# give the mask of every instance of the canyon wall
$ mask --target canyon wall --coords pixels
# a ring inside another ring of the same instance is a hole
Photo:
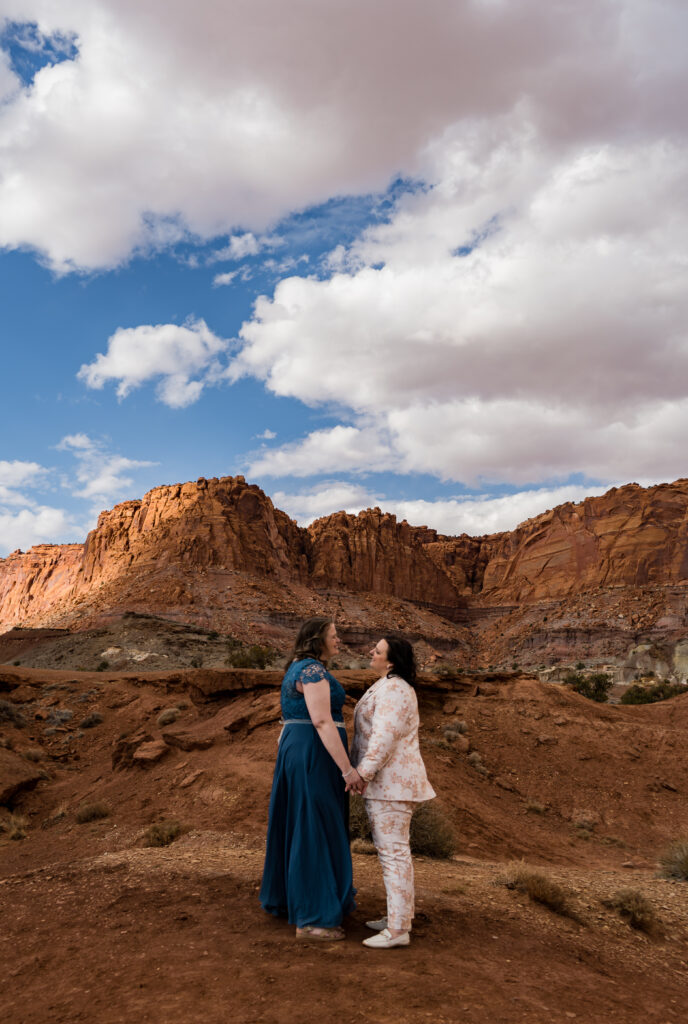
[[[414,527],[374,508],[355,515],[338,512],[301,529],[260,490],[238,476],[154,488],[139,501],[127,501],[102,514],[84,544],[44,545],[0,559],[0,630],[16,626],[79,626],[97,614],[113,614],[132,608],[224,629],[231,625],[225,614],[235,606],[257,623],[310,615],[327,600],[349,600],[347,615],[363,622],[376,601],[394,600],[428,612],[445,644],[460,633],[437,628],[437,622],[474,627],[503,659],[513,650],[561,650],[590,643],[591,636],[618,650],[663,629],[677,639],[688,622],[688,479],[644,489],[633,483],[577,504],[567,503],[526,521],[512,531],[481,537],[445,537],[426,527]],[[351,604],[351,595],[361,597],[359,614]],[[394,615],[404,629],[404,616],[396,605]]]

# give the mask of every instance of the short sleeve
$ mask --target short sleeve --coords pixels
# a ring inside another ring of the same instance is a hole
[[[323,665],[316,661],[312,661],[303,668],[300,673],[298,679],[303,684],[314,683],[326,680],[327,676]]]

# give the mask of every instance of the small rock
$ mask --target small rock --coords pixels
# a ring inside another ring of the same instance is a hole
[[[132,758],[135,762],[147,764],[159,761],[163,756],[169,752],[169,746],[162,740],[152,740],[141,745],[133,754]]]
[[[163,740],[168,746],[177,748],[185,751],[198,750],[202,750],[210,748],[214,742],[214,737],[210,736],[195,736],[189,733],[181,732],[172,733],[165,730],[162,734]]]
[[[197,769],[186,776],[179,784],[179,788],[187,788],[193,784],[198,778],[206,774],[204,769]]]

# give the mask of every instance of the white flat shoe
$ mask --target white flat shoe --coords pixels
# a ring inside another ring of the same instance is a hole
[[[393,937],[386,927],[377,934],[362,941],[364,945],[369,948],[380,949],[386,949],[405,946],[409,946],[410,938],[408,931]]]

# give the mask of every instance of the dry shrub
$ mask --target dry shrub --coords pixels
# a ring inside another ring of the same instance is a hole
[[[16,706],[12,702],[5,699],[0,699],[0,722],[7,722],[21,729],[25,724],[25,718]]]
[[[349,828],[350,836],[353,841],[360,839],[367,843],[372,843],[372,836],[369,822],[363,798],[356,794],[352,794],[350,799],[349,810]]]
[[[688,838],[683,838],[669,845],[660,858],[660,866],[662,877],[684,881],[688,881]]]
[[[472,751],[468,756],[467,759],[470,765],[476,768],[482,767],[482,759],[480,754],[476,751]]]
[[[541,904],[554,912],[563,916],[567,916],[575,919],[576,915],[569,904],[567,895],[563,888],[546,875],[531,869],[522,864],[516,864],[509,868],[503,882],[508,889],[520,892],[528,896],[534,902]]]
[[[93,711],[84,718],[80,724],[81,729],[92,728],[103,722],[103,715],[99,712]]]
[[[597,824],[601,821],[598,813],[592,810],[582,809],[575,809],[572,815],[572,823],[576,829],[592,832]]]
[[[657,930],[658,924],[652,905],[638,890],[628,889],[623,889],[614,894],[611,898],[602,900],[603,905],[618,911],[621,917],[628,923],[630,927],[650,934]]]
[[[30,748],[24,751],[24,755],[25,759],[35,763],[41,761],[44,755],[42,750],[39,748]]]
[[[450,822],[440,808],[429,802],[419,805],[412,816],[410,828],[410,846],[412,854],[440,859],[448,859],[454,854],[456,846],[453,830]],[[372,836],[363,798],[357,795],[352,795],[350,802],[349,830],[353,844],[360,840],[364,844],[372,844]],[[368,852],[362,849],[357,852]]]
[[[77,809],[76,816],[76,822],[80,824],[102,819],[108,817],[110,813],[110,808],[105,802],[100,801],[88,804],[83,804]]]
[[[546,811],[546,806],[537,800],[530,799],[526,802],[525,809],[528,812],[538,814],[544,814]]]
[[[0,818],[0,832],[5,833],[8,839],[17,841],[25,839],[27,834],[26,831],[27,821],[22,815],[10,813],[6,818]]]
[[[454,719],[450,721],[444,726],[443,733],[446,737],[453,734],[462,735],[468,732],[468,724],[464,721]]]
[[[180,716],[180,709],[177,707],[172,707],[162,711],[157,719],[157,725],[162,728],[175,722]]]
[[[351,849],[353,853],[372,855],[377,853],[376,847],[373,843],[360,838],[352,840]]]
[[[143,837],[143,845],[149,847],[161,847],[168,846],[182,834],[184,830],[182,826],[178,821],[172,820],[166,820],[152,825],[146,832]]]
[[[456,848],[455,838],[451,824],[442,810],[433,803],[419,804],[412,817],[410,831],[410,845],[412,853],[422,856],[426,856],[438,859],[448,859],[452,857]]]

